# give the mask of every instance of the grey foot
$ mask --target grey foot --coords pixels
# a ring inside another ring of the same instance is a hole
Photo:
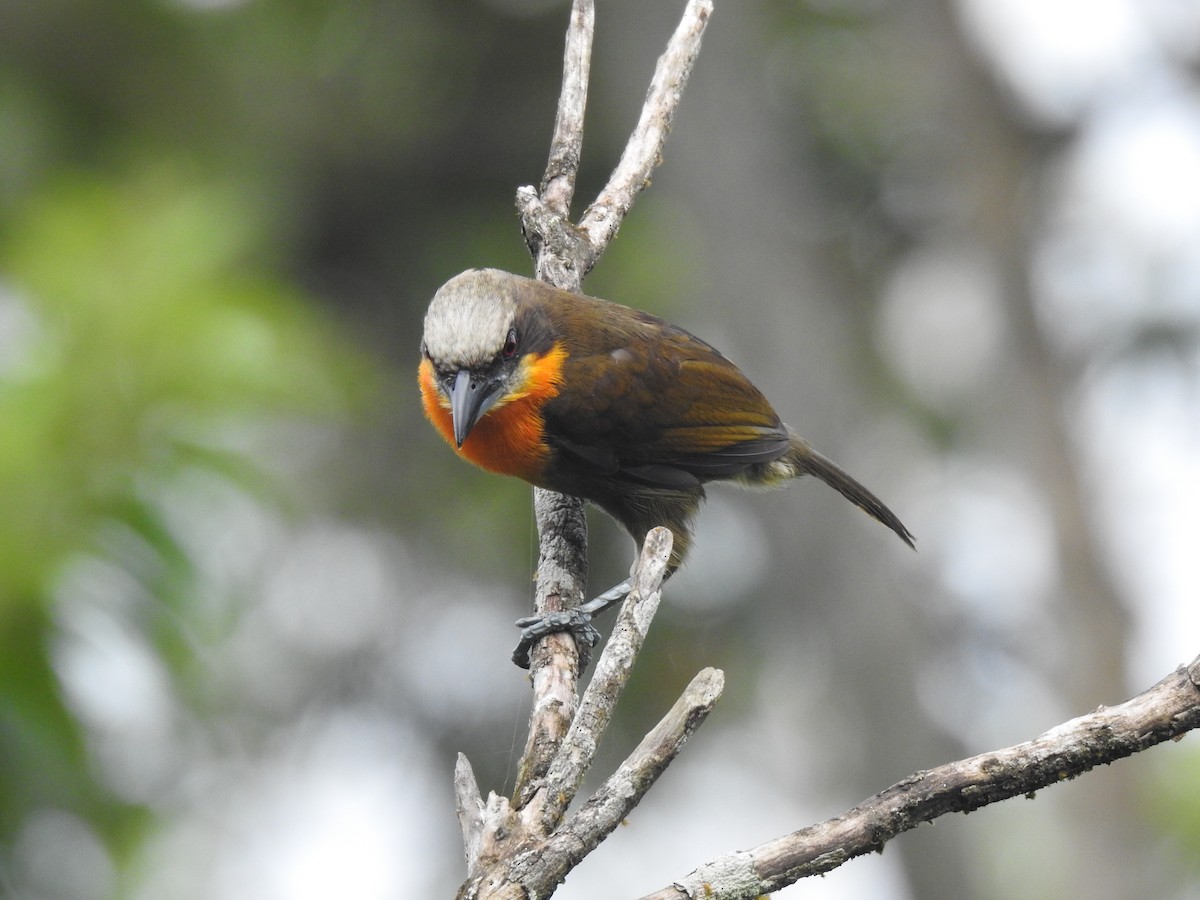
[[[521,630],[521,638],[512,655],[513,663],[527,670],[530,666],[530,653],[534,644],[543,637],[552,633],[570,632],[575,638],[580,658],[581,669],[587,666],[591,655],[591,650],[600,641],[600,634],[591,623],[593,617],[623,600],[631,590],[630,582],[624,581],[574,610],[548,614],[544,616],[523,617],[515,623]]]
[[[554,633],[570,632],[575,639],[580,658],[581,668],[586,666],[590,660],[591,650],[600,640],[600,633],[591,623],[592,615],[581,608],[567,612],[551,613],[541,617],[535,616],[521,618],[515,623],[521,630],[521,638],[512,655],[513,662],[521,668],[530,669],[530,653],[534,644],[544,636]]]

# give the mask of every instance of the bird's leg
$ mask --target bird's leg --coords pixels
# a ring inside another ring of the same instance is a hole
[[[626,580],[573,610],[517,619],[516,626],[521,629],[521,638],[512,655],[513,662],[523,668],[530,668],[530,651],[537,640],[551,633],[570,632],[576,641],[580,656],[581,668],[586,666],[590,658],[590,650],[599,642],[600,634],[591,623],[592,618],[624,600],[631,590],[631,580]]]

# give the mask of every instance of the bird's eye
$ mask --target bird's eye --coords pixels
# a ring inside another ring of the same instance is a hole
[[[518,348],[518,341],[515,329],[510,329],[507,336],[505,343],[502,350],[502,356],[506,359],[510,359],[514,357]]]

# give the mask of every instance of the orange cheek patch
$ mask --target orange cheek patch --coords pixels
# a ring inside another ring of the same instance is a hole
[[[560,391],[562,380],[562,365],[568,353],[557,343],[548,353],[539,356],[529,355],[521,363],[519,385],[494,405],[476,424],[460,448],[456,448],[459,455],[485,470],[521,478],[537,484],[549,451],[545,443],[541,406]],[[425,414],[446,441],[454,447],[452,418],[447,399],[438,388],[431,363],[425,359],[421,364],[419,377]]]
[[[454,442],[452,417],[448,400],[438,387],[431,362],[426,358],[419,366],[419,382],[425,415],[447,442],[453,446]]]

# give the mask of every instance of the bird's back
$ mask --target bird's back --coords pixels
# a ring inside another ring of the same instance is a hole
[[[562,369],[563,383],[571,386],[548,401],[544,408],[547,435],[565,465],[580,466],[600,474],[669,488],[738,476],[749,467],[786,454],[789,443],[788,431],[760,391],[727,359],[712,346],[683,329],[655,316],[602,300],[567,294],[551,298],[545,313],[568,350]]]

